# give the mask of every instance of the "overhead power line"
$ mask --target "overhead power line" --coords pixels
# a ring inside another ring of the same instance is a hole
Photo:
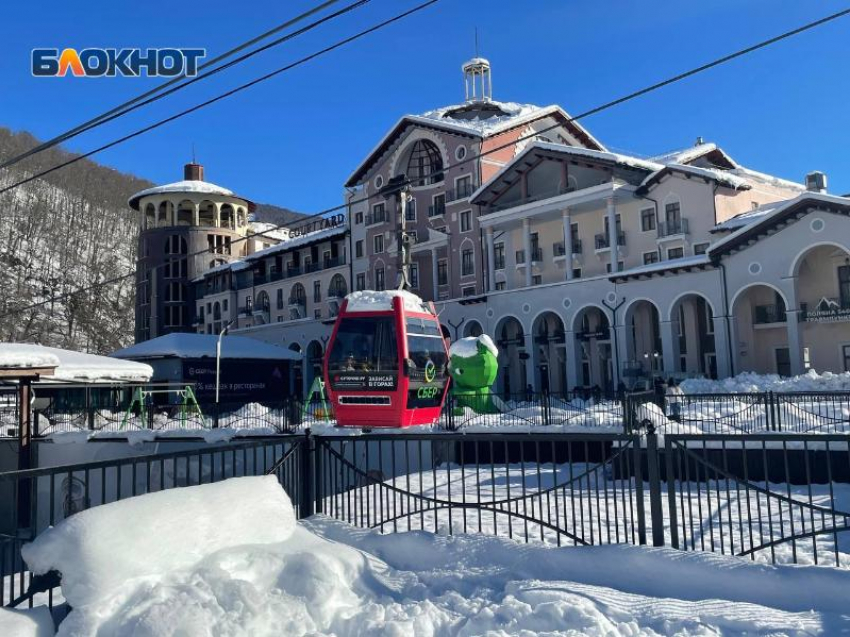
[[[363,0],[311,24],[295,33],[281,38],[208,73],[196,75],[189,81],[179,85],[164,93],[166,89],[189,77],[185,74],[171,79],[156,87],[137,96],[22,153],[0,163],[0,169],[9,167],[27,158],[54,147],[87,131],[93,129],[165,96],[182,89],[198,81],[247,59],[258,53],[288,40],[325,22],[362,5],[371,0]],[[341,0],[326,0],[309,10],[221,54],[199,66],[197,70],[201,71],[238,53],[270,36],[294,25],[336,3]],[[160,94],[155,99],[145,99]]]
[[[439,2],[439,0],[429,0],[404,12],[364,30],[289,64],[247,82],[214,97],[140,129],[85,153],[75,156],[68,160],[23,179],[1,189],[0,195],[15,188],[38,179],[49,174],[151,131],[194,112],[225,99],[292,69],[353,42],[365,36],[388,26]]]
[[[733,60],[845,16],[850,15],[850,8],[786,32],[666,79],[600,105],[568,119],[569,122],[574,122],[614,107]],[[129,273],[77,289],[73,292],[62,294],[0,315],[0,319],[19,314],[52,303],[64,300],[78,294],[84,294],[135,276],[136,272],[135,267]],[[439,0],[432,0],[339,42],[295,63],[299,64],[345,44],[433,4]],[[558,123],[507,143],[444,166],[443,171],[465,164],[562,126],[562,123]],[[352,205],[368,201],[372,197],[363,197],[321,211],[301,220],[307,222],[347,208]],[[251,233],[232,241],[231,245],[284,228],[292,224],[277,224],[261,232]],[[222,95],[226,96],[281,72],[288,67],[283,68]],[[198,109],[215,100],[211,100],[154,125],[156,126]],[[208,249],[186,255],[187,258],[210,253]],[[130,138],[142,133],[138,131],[125,137]],[[0,194],[11,188],[0,190]],[[61,164],[50,171],[60,168]],[[122,142],[117,140],[112,145]]]

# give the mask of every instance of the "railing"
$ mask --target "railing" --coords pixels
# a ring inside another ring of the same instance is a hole
[[[445,202],[440,204],[435,204],[429,205],[428,212],[429,217],[443,216],[445,213]]]
[[[543,258],[543,254],[542,249],[536,248],[531,251],[532,263],[536,263],[541,262]],[[526,262],[525,255],[525,250],[518,250],[515,255],[517,264],[523,264]]]
[[[555,257],[562,257],[566,256],[565,242],[563,241],[553,243],[553,253]],[[582,253],[582,244],[581,240],[574,240],[572,244],[572,254],[577,255]]]
[[[541,201],[576,191],[575,187],[560,187],[556,189],[540,193],[531,194],[523,198],[516,199],[509,202],[498,204],[489,207],[484,214],[488,214],[520,206],[538,201]]]
[[[20,548],[47,528],[83,510],[135,496],[168,489],[221,481],[229,478],[273,473],[289,494],[299,514],[303,481],[301,473],[303,436],[277,436],[238,441],[221,446],[206,446],[193,449],[46,468],[0,473],[0,505],[6,510],[0,525],[0,606],[11,606],[43,604],[52,607],[57,599],[58,574],[34,579],[21,558]],[[23,598],[31,583],[42,590],[37,598]],[[185,445],[187,441],[174,439],[175,444]]]
[[[784,305],[778,304],[768,304],[766,305],[756,305],[753,309],[753,323],[759,325],[775,323],[782,323],[786,322],[786,309]]]
[[[608,233],[595,234],[595,250],[601,250],[610,249],[610,237]],[[626,246],[626,237],[624,232],[619,232],[617,235],[617,240],[618,246]]]
[[[468,184],[462,184],[455,188],[449,189],[446,190],[446,203],[449,203],[470,197],[479,186],[473,182]]]
[[[850,479],[850,434],[691,434],[659,433],[648,418],[635,433],[599,432],[564,433],[543,429],[513,433],[487,431],[486,421],[477,432],[469,422],[462,432],[345,435],[304,434],[259,437],[165,453],[0,474],[0,502],[8,514],[0,518],[4,537],[0,541],[0,603],[4,606],[55,602],[56,578],[33,579],[20,557],[20,547],[47,527],[88,508],[147,493],[250,475],[274,474],[292,499],[299,519],[320,513],[357,526],[389,533],[424,530],[443,534],[473,533],[561,545],[645,544],[726,554],[769,563],[798,563],[847,567],[850,563],[847,539],[850,517],[845,497]],[[36,599],[24,595],[31,582],[44,591]],[[518,401],[511,409],[519,418],[530,406]],[[560,407],[549,402],[549,421]],[[185,445],[190,439],[173,437],[172,441]],[[455,402],[450,413],[467,408]]]
[[[382,213],[370,213],[365,216],[367,226],[374,225],[387,222],[389,221],[389,215],[386,211]]]
[[[253,310],[253,306],[247,306],[247,305],[239,308],[239,315],[247,316],[251,315]]]
[[[642,402],[655,402],[666,416],[665,433],[691,433],[745,435],[773,432],[778,433],[815,434],[850,433],[850,392],[759,392],[751,393],[679,394],[646,399]],[[640,409],[640,405],[634,401],[630,410]]]
[[[684,235],[689,234],[689,223],[687,218],[683,218],[675,221],[665,222],[659,222],[657,229],[657,234],[658,238],[663,238],[678,235]]]

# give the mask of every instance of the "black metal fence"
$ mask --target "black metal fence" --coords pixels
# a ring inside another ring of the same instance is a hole
[[[20,548],[45,529],[82,510],[134,496],[179,487],[216,482],[233,477],[274,473],[299,510],[303,500],[301,492],[305,482],[300,451],[304,436],[277,436],[236,442],[226,445],[187,449],[172,452],[56,467],[0,473],[0,606],[13,605],[28,589],[32,578],[20,556]],[[55,581],[40,582],[44,590],[41,602],[53,605]],[[31,606],[34,600],[28,597],[27,602]],[[188,441],[173,440],[174,444]]]
[[[387,532],[423,530],[439,533],[479,533],[553,545],[646,544],[721,553],[769,563],[804,563],[850,567],[850,434],[740,434],[658,435],[651,428],[640,435],[601,433],[388,433],[351,436],[299,434],[268,437],[146,456],[0,474],[0,506],[4,507],[0,540],[0,602],[5,605],[19,604],[32,579],[20,557],[20,547],[48,526],[82,510],[135,495],[247,475],[274,474],[291,497],[299,519],[319,513],[361,527]],[[56,581],[36,581],[45,592],[25,603],[54,603]]]
[[[850,392],[763,392],[757,393],[665,395],[658,403],[670,420],[666,427],[667,432],[684,434],[701,433],[732,434],[747,434],[767,432],[821,434],[850,432]]]
[[[850,432],[850,392],[829,392],[690,394],[666,394],[649,391],[608,395],[590,390],[576,390],[567,392],[520,392],[508,395],[468,395],[458,391],[450,391],[437,426],[446,431],[486,432],[494,429],[524,431],[539,428],[555,428],[560,432],[638,433],[647,417],[666,433],[750,434],[767,432],[821,434]],[[60,432],[91,431],[127,432],[145,430],[178,434],[182,430],[212,429],[218,427],[252,430],[256,434],[293,433],[334,419],[330,403],[315,397],[306,403],[297,397],[287,397],[278,401],[203,403],[199,405],[161,404],[131,405],[131,391],[107,388],[85,393],[85,401],[76,397],[79,387],[66,390],[54,390],[48,399],[37,389],[33,408],[34,436],[41,437]],[[16,392],[0,390],[0,437],[17,436],[18,409]]]

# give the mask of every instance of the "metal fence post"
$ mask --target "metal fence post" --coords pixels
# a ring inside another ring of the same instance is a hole
[[[675,473],[673,454],[674,441],[671,435],[665,435],[666,486],[667,487],[669,516],[670,522],[670,544],[674,549],[679,549],[678,526],[678,519],[676,505],[676,485],[677,477]],[[684,460],[688,462],[687,455]]]
[[[301,444],[300,454],[301,481],[300,490],[299,519],[303,519],[312,515],[315,502],[314,467],[314,441],[312,437],[310,428],[306,428],[304,438]]]
[[[551,424],[550,403],[548,390],[543,392],[542,396],[543,406],[543,425],[547,426]]]
[[[651,424],[647,424],[646,445],[646,451],[650,492],[650,504],[653,546],[664,546],[664,533],[662,500],[659,467],[659,456],[657,436],[655,432],[655,427]]]
[[[644,487],[641,451],[641,436],[635,435],[632,440],[634,468],[635,494],[637,515],[638,531],[638,540],[640,545],[647,545]]]

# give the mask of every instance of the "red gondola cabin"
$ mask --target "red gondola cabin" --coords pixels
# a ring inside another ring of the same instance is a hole
[[[401,427],[433,423],[439,418],[448,385],[448,351],[433,304],[424,302],[412,293],[400,291],[363,291],[346,296],[336,320],[324,363],[324,376],[338,426],[367,427]]]

